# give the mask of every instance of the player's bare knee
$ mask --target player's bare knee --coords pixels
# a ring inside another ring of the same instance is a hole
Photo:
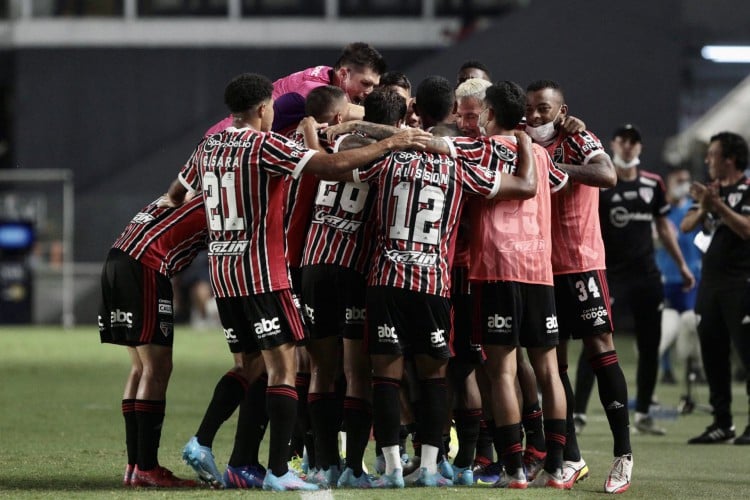
[[[606,334],[596,335],[585,337],[583,339],[584,345],[588,353],[589,357],[598,354],[615,350],[613,339],[611,332]]]

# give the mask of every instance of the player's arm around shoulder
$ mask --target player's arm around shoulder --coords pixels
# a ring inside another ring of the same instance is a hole
[[[593,187],[606,188],[613,188],[617,183],[617,176],[613,162],[601,145],[600,141],[591,133],[587,131],[580,131],[569,135],[565,140],[574,145],[574,149],[580,151],[584,159],[581,164],[557,163],[557,167],[566,172],[572,181]]]
[[[368,164],[376,160],[386,153],[393,151],[410,149],[423,150],[426,144],[432,136],[428,133],[417,129],[407,129],[380,141],[361,147],[332,154],[316,154],[310,158],[306,166],[307,171],[315,174],[325,180],[339,181],[344,180],[348,181],[355,180],[350,171]],[[341,178],[344,173],[350,173],[345,178]]]
[[[529,136],[523,131],[517,130],[513,132],[518,141],[517,158],[517,166],[515,175],[503,173],[501,173],[501,184],[496,199],[507,200],[522,200],[531,198],[537,195],[538,177],[536,162],[532,142]]]

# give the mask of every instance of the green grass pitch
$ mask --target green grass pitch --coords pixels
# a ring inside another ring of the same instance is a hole
[[[126,490],[119,486],[125,463],[124,428],[120,407],[123,384],[130,365],[124,348],[99,344],[97,328],[90,326],[67,331],[52,327],[0,327],[0,498],[188,498],[253,497],[300,498],[300,494],[205,490],[181,491]],[[698,411],[671,421],[660,421],[669,433],[663,437],[632,434],[635,466],[632,485],[625,498],[704,498],[729,499],[750,497],[750,447],[728,445],[686,446],[686,440],[702,431],[712,418],[706,413]],[[220,330],[199,331],[177,326],[173,372],[167,399],[167,412],[160,450],[160,462],[178,475],[191,478],[191,470],[180,461],[181,448],[198,426],[217,379],[230,367],[231,359]],[[569,491],[530,490],[515,492],[479,488],[409,489],[398,491],[334,491],[304,495],[309,498],[362,499],[388,498],[473,499],[496,498],[601,498],[604,479],[611,463],[611,437],[595,391],[590,404],[589,423],[578,440],[592,476]],[[633,338],[621,335],[615,339],[632,395],[635,375]],[[235,425],[233,418],[221,430],[213,447],[219,464],[225,463],[231,450]],[[735,423],[740,433],[747,423],[747,404],[742,383],[734,386]],[[657,396],[664,405],[676,406],[685,387],[657,385]],[[707,403],[708,393],[706,386],[698,386],[694,394],[700,403]],[[373,463],[372,447],[368,448],[368,465]],[[264,448],[260,457],[268,456]]]

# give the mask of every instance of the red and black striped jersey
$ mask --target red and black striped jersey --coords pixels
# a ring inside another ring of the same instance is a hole
[[[285,225],[287,237],[287,258],[290,268],[299,268],[302,264],[305,243],[310,225],[313,211],[313,206],[318,188],[319,180],[315,175],[303,175],[296,178],[287,178],[287,210],[285,220]],[[319,144],[329,153],[334,152],[334,146],[328,142],[325,133],[321,132],[319,136]],[[295,129],[287,136],[304,147],[304,136]]]
[[[113,247],[121,250],[148,267],[168,277],[172,276],[190,264],[199,252],[207,247],[208,231],[206,225],[204,204],[202,198],[198,196],[186,202],[182,206],[175,208],[159,208],[157,199],[145,207],[134,216],[114,243]]]
[[[455,244],[455,237],[465,192],[492,197],[500,190],[500,171],[492,171],[470,162],[459,161],[446,155],[412,151],[393,152],[373,165],[353,173],[356,182],[373,182],[379,184],[374,210],[376,225],[376,249],[368,280],[369,286],[388,286],[446,297],[450,296],[451,282],[450,267]]]
[[[373,249],[373,224],[368,223],[377,192],[377,188],[366,183],[320,181],[312,213],[312,221],[307,235],[302,265],[330,264],[352,269],[363,274],[367,273]]]
[[[287,191],[284,185],[285,176],[299,177],[307,162],[315,153],[282,136],[271,132],[265,133],[249,128],[238,129],[231,127],[201,141],[181,171],[179,178],[188,190],[201,191],[205,202],[207,223],[209,231],[209,260],[211,281],[216,297],[246,296],[291,288],[286,257],[284,218]]]
[[[303,259],[303,265],[330,264],[352,269],[362,274],[367,274],[374,249],[374,227],[370,216],[377,192],[377,186],[366,183],[320,181],[311,214],[312,218],[305,244]],[[334,151],[338,150],[338,146],[347,135],[339,137],[333,147]]]
[[[598,209],[599,205],[599,188],[573,182],[569,188],[552,196],[552,243],[554,250],[552,254],[552,266],[555,275],[606,269],[605,252],[601,233]],[[595,156],[606,153],[599,139],[590,130],[567,136],[560,135],[550,144],[545,147],[555,163],[585,165]]]

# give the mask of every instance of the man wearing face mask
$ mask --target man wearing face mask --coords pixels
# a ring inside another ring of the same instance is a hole
[[[456,124],[461,134],[468,137],[475,138],[485,135],[485,132],[479,123],[480,116],[484,107],[485,90],[493,84],[490,81],[478,78],[471,78],[466,80],[457,87],[455,92],[456,100],[455,117],[456,115]]]
[[[679,337],[677,352],[682,354],[680,345],[688,340],[685,336],[696,335],[694,310],[697,293],[697,287],[687,291],[683,290],[683,281],[677,265],[663,246],[656,249],[656,260],[663,277],[665,300],[666,307],[673,310],[671,313],[665,308],[662,321],[662,341],[660,347],[662,375],[661,383],[675,382],[671,364],[671,347]],[[693,241],[699,229],[686,233],[679,232],[680,223],[692,205],[692,199],[688,197],[692,178],[689,170],[684,167],[671,168],[666,177],[667,197],[671,210],[667,216],[673,231],[676,235],[680,249],[693,275],[699,281],[702,254]],[[699,353],[686,352],[690,371],[699,370],[700,359]]]
[[[563,480],[568,485],[587,477],[588,468],[580,453],[576,438],[572,415],[574,397],[567,371],[567,339],[582,339],[590,363],[598,380],[599,395],[607,417],[614,440],[614,462],[603,487],[607,493],[622,493],[630,487],[633,463],[627,405],[627,386],[614,346],[608,294],[604,250],[597,209],[600,187],[613,187],[617,180],[613,165],[598,138],[589,130],[573,133],[564,132],[570,119],[562,90],[557,81],[539,80],[527,85],[526,132],[549,152],[557,166],[568,173],[570,180],[566,187],[552,196],[552,262],[560,340],[557,350],[560,377],[565,389],[568,412],[566,416],[566,443],[564,451]]]
[[[613,304],[630,310],[633,318],[638,352],[638,361],[636,379],[637,389],[635,415],[635,428],[643,434],[663,435],[666,431],[656,425],[648,413],[657,379],[659,350],[664,293],[660,272],[656,265],[652,231],[652,222],[663,246],[678,266],[684,290],[694,288],[695,279],[684,259],[667,217],[671,208],[666,199],[666,190],[660,176],[640,169],[641,133],[632,124],[620,126],[614,133],[611,144],[618,182],[615,187],[601,190],[599,212],[606,255],[607,276]],[[575,397],[577,413],[584,413],[593,383],[593,374],[579,363]]]

